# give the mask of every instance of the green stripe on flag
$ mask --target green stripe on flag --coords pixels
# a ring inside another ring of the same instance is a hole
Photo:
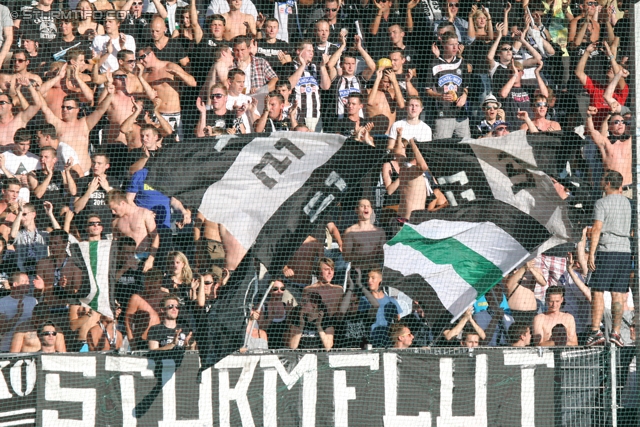
[[[458,275],[477,291],[478,297],[482,296],[503,278],[503,272],[493,263],[452,237],[438,240],[430,239],[425,237],[411,227],[405,225],[396,236],[387,243],[390,247],[399,244],[408,246],[419,252],[436,265],[451,265]]]
[[[98,270],[98,251],[99,241],[90,241],[89,244],[89,249],[91,268],[92,271],[90,272],[93,276],[97,283],[96,275]],[[100,294],[100,290],[99,286],[96,286],[96,293],[93,298],[89,305],[93,310],[98,311],[98,307],[99,303],[98,298]]]

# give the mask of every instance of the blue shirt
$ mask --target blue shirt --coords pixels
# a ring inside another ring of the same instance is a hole
[[[127,193],[136,193],[134,203],[138,206],[151,210],[155,215],[156,226],[160,228],[171,228],[170,213],[170,198],[146,184],[145,183],[148,171],[145,167],[132,176],[131,181],[127,189]]]
[[[372,332],[376,327],[385,327],[389,325],[384,315],[384,306],[389,303],[395,304],[397,311],[396,315],[401,313],[402,309],[399,304],[395,299],[385,295],[381,299],[377,299],[380,305],[376,314],[376,321],[372,324],[371,328]],[[359,307],[359,311],[367,311],[371,309],[371,305],[364,295],[360,300]]]

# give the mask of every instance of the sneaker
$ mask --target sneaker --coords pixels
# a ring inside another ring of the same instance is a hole
[[[609,336],[609,342],[619,347],[624,347],[624,343],[620,334],[613,331],[612,331]]]
[[[600,345],[604,344],[605,340],[604,334],[600,331],[592,331],[592,334],[588,337],[586,342],[585,345],[587,346],[591,346]]]

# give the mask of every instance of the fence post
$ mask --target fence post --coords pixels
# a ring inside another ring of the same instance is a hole
[[[617,347],[612,342],[610,345],[610,362],[611,372],[610,376],[611,380],[611,411],[612,427],[617,427],[617,371]]]

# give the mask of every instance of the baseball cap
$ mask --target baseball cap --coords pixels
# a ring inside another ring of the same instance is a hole
[[[508,129],[510,126],[510,124],[508,122],[500,120],[498,120],[494,123],[493,127],[493,131],[494,130],[498,127],[503,125],[507,127]]]

